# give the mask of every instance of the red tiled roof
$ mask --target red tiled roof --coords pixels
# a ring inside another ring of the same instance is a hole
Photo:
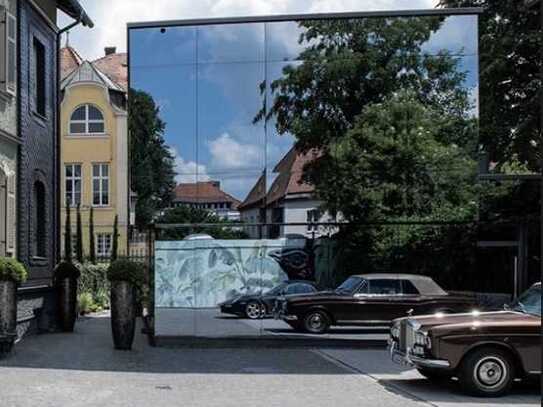
[[[126,92],[128,85],[127,54],[126,53],[114,53],[105,56],[96,60],[91,63],[104,73],[113,81],[122,87]]]
[[[177,185],[174,191],[174,201],[189,203],[213,203],[232,202],[232,208],[235,209],[239,206],[240,201],[220,189],[220,183],[217,181],[206,181],[208,182],[186,183],[182,183]]]
[[[274,168],[273,172],[279,173],[266,194],[265,189],[265,175],[261,176],[246,198],[240,206],[240,208],[250,207],[263,202],[265,197],[266,205],[269,205],[289,195],[300,194],[309,194],[314,192],[314,186],[302,181],[303,169],[306,164],[316,159],[320,156],[320,152],[316,150],[312,150],[306,153],[300,153],[293,147],[279,162]]]
[[[74,70],[80,66],[83,60],[76,50],[69,46],[67,46],[60,49],[59,54],[60,52],[60,60],[61,78],[65,77]]]

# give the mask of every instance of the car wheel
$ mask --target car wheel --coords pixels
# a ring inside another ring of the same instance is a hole
[[[466,392],[472,395],[483,397],[497,397],[505,394],[510,390],[514,377],[514,366],[508,353],[499,349],[487,348],[483,348],[475,351],[467,356],[460,367],[459,378],[461,385]]]
[[[435,369],[423,367],[417,367],[417,371],[423,376],[429,380],[432,381],[442,381],[448,379],[452,376],[450,372],[444,371],[440,369]]]
[[[311,311],[304,317],[304,328],[307,332],[317,334],[321,334],[327,331],[330,325],[330,321],[327,315],[322,311]]]
[[[245,310],[245,314],[247,318],[252,319],[258,319],[262,318],[264,312],[263,310],[263,306],[257,301],[251,301],[246,304]]]

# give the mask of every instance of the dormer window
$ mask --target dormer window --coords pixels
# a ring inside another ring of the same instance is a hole
[[[96,106],[89,104],[85,104],[75,109],[70,118],[70,134],[75,135],[86,135],[99,134],[103,135],[105,130],[104,118],[102,113]]]

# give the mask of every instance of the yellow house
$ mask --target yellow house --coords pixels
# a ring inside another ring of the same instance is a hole
[[[61,218],[63,240],[61,249],[64,253],[64,235],[67,203],[71,209],[72,248],[75,248],[76,220],[76,206],[80,206],[82,222],[84,256],[89,256],[90,244],[89,220],[91,206],[93,210],[95,251],[97,256],[106,257],[110,256],[113,240],[113,228],[115,216],[118,216],[118,238],[119,256],[128,253],[129,200],[128,151],[126,98],[126,90],[98,68],[97,64],[82,60],[72,48],[66,47],[61,50],[62,75],[61,88],[62,101],[60,106],[61,142],[61,170],[62,182],[61,199],[62,203]]]

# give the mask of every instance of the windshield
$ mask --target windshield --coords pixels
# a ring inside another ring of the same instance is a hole
[[[339,293],[354,293],[355,290],[365,281],[363,278],[357,277],[349,277],[348,279],[344,281],[341,285],[337,287],[335,291]]]
[[[541,286],[537,286],[539,287],[534,287],[528,290],[519,297],[518,300],[513,303],[511,308],[515,311],[521,312],[534,315],[541,316]]]

